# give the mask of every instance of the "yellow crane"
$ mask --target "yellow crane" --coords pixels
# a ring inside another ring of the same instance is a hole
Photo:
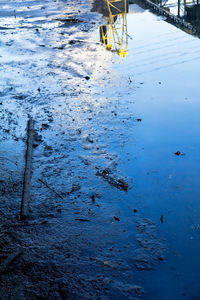
[[[102,43],[107,46],[107,49],[111,51],[116,52],[119,56],[124,57],[126,57],[128,53],[128,44],[127,21],[127,16],[128,7],[127,0],[106,0],[108,9],[109,17],[105,19],[107,19],[107,24],[100,27],[100,38]]]

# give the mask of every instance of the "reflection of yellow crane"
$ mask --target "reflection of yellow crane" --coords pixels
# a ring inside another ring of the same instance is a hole
[[[100,32],[101,42],[106,45],[107,45],[107,49],[116,52],[119,56],[124,57],[126,57],[128,53],[128,43],[127,24],[127,20],[126,16],[128,7],[127,6],[127,0],[106,0],[107,2],[108,11],[109,13],[108,24],[100,26]]]

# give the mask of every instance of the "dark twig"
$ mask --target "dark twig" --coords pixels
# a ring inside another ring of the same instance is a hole
[[[51,187],[44,181],[40,179],[37,180],[40,181],[42,183],[49,189],[53,192],[59,197],[62,199],[64,199],[60,194],[55,191],[56,190]]]

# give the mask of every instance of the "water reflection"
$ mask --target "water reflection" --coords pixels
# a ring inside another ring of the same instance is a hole
[[[189,22],[195,27],[196,31],[197,34],[200,35],[200,3],[199,5],[197,1],[197,5],[196,3],[191,3],[194,5],[189,5],[185,6],[185,19],[188,23]]]
[[[128,44],[127,23],[128,1],[126,0],[105,0],[101,2],[101,5],[99,5],[98,0],[96,0],[93,5],[94,9],[98,11],[103,14],[105,21],[106,19],[106,24],[100,26],[100,41],[105,45],[108,50],[115,52],[122,57],[126,57],[128,53]]]
[[[164,15],[174,23],[177,24],[177,23],[183,26],[183,27],[186,31],[187,32],[191,34],[200,35],[200,7],[199,0],[148,0],[144,0],[144,2],[162,15]],[[133,1],[132,4],[134,0],[130,0]]]

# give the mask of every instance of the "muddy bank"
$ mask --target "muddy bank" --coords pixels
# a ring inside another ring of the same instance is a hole
[[[199,111],[198,73],[200,68],[199,41],[137,5],[131,5],[127,16],[128,50],[125,60],[112,52],[106,51],[106,46],[100,45],[99,26],[107,22],[100,14],[91,12],[92,6],[86,2],[53,1],[2,2],[0,17],[0,139],[0,271],[0,299],[198,299],[199,291],[199,187]],[[26,145],[26,131],[27,121],[31,116],[35,121],[35,127],[33,147],[31,199],[29,216],[26,221],[20,221],[20,212]]]

